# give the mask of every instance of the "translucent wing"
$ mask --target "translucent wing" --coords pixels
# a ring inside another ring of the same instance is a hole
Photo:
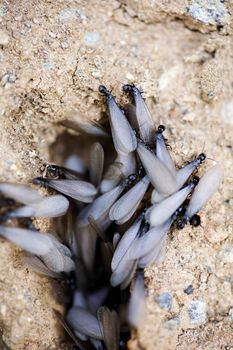
[[[136,279],[133,287],[132,290],[129,302],[127,313],[127,318],[130,325],[136,328],[140,327],[142,324],[145,318],[145,313],[146,309],[145,298],[144,275],[140,272],[138,273],[137,274]]]
[[[119,350],[120,328],[119,329],[120,324],[118,318],[118,316],[115,310],[111,311],[105,306],[103,306],[98,309],[98,314],[97,314],[99,321],[102,326],[102,329],[104,341],[107,350]]]
[[[112,270],[115,270],[122,259],[126,253],[132,243],[136,237],[140,227],[141,223],[142,220],[138,220],[134,222],[134,223],[124,234],[120,240],[118,244],[114,253],[111,265]]]
[[[34,231],[21,228],[8,227],[1,225],[0,226],[0,235],[4,237],[12,242],[29,253],[42,256],[49,253],[53,247],[53,242],[50,237],[46,234],[40,233],[38,231]]]
[[[186,212],[185,215],[190,218],[191,217],[203,207],[204,207],[207,202],[211,197],[218,189],[223,179],[223,172],[221,168],[220,168],[216,165],[208,170],[201,178],[194,191],[190,201]]]
[[[116,150],[118,154],[126,155],[131,152],[135,150],[137,146],[137,142],[136,137],[131,127],[122,110],[118,106],[113,96],[105,87],[101,86],[99,91],[105,95],[109,111],[109,117],[112,134],[113,142]]]
[[[34,189],[29,186],[19,184],[1,183],[0,186],[0,192],[5,196],[14,199],[14,200],[24,204],[28,204],[36,202],[41,200],[43,197],[38,191]]]
[[[151,151],[146,148],[146,146],[139,142],[138,146],[137,151],[143,165],[145,169],[147,174],[156,190],[161,193],[168,195],[175,192],[176,188],[176,183],[175,179],[170,172],[166,166],[159,160],[157,156],[152,153]]]
[[[165,224],[151,228],[149,231],[142,236],[135,239],[130,248],[128,251],[128,257],[131,259],[138,259],[144,256],[152,250],[160,241],[167,233],[171,225],[172,221],[170,218]]]
[[[96,317],[91,314],[90,312],[83,308],[76,306],[77,307],[72,307],[68,312],[67,317],[67,321],[70,326],[75,330],[84,334],[84,335],[92,337],[98,339],[103,339],[103,336],[101,330],[100,325]]]
[[[139,260],[138,264],[139,268],[144,268],[154,263],[159,262],[164,258],[166,246],[166,240],[167,236],[165,234],[158,243],[154,246],[152,250],[142,257]]]
[[[42,198],[38,201],[34,202],[29,205],[21,207],[9,213],[9,217],[48,217],[56,217],[64,215],[67,211],[69,206],[69,202],[64,196],[60,195],[53,195],[55,196],[50,196]]]
[[[112,207],[109,213],[109,216],[111,220],[115,220],[118,222],[123,223],[127,221],[134,213],[139,205],[146,192],[150,182],[148,177],[146,176],[141,180],[127,192],[119,199],[117,201]]]
[[[172,159],[165,142],[164,139],[162,132],[157,131],[156,134],[156,154],[159,159],[164,163],[174,177],[175,177],[177,172],[176,171],[175,165]]]
[[[88,203],[92,202],[97,192],[96,188],[90,183],[85,181],[75,180],[56,180],[40,178],[33,179],[33,183],[38,184],[42,184],[54,189],[70,197],[80,201]]]
[[[102,145],[99,143],[97,142],[93,144],[90,151],[90,164],[89,168],[90,178],[91,183],[95,186],[98,186],[100,183],[102,177],[104,162],[104,151]]]
[[[139,129],[142,140],[146,143],[150,144],[153,140],[153,135],[155,126],[151,115],[144,100],[143,99],[141,94],[139,90],[133,85],[128,84],[123,86],[123,90],[132,94],[133,95],[136,108],[136,116]]]
[[[153,206],[150,211],[149,218],[149,222],[151,226],[157,226],[161,225],[167,221],[180,206],[191,192],[194,186],[195,185],[191,184],[185,187],[179,191],[166,198],[159,203],[153,205]]]
[[[136,171],[136,161],[134,153],[133,152],[131,153],[126,154],[128,155],[123,155],[119,154],[116,159],[116,162],[121,164],[121,172],[124,176],[125,177],[129,176],[130,174],[134,174]]]
[[[81,212],[78,218],[79,224],[80,226],[84,226],[88,224],[88,219],[91,215],[99,224],[108,217],[109,211],[111,207],[117,199],[122,192],[124,188],[121,184],[120,185],[98,197],[89,207],[85,208],[83,212]]]

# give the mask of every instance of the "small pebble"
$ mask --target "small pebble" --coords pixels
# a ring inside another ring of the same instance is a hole
[[[87,32],[84,37],[84,42],[85,40],[86,45],[91,46],[95,46],[100,39],[100,36],[98,32]]]
[[[4,2],[0,4],[0,16],[2,17],[6,15],[9,9],[8,2]]]
[[[160,307],[163,309],[167,311],[170,311],[172,307],[172,296],[169,292],[165,292],[161,294],[156,298],[156,302],[160,305]]]
[[[188,313],[190,321],[190,324],[195,325],[205,323],[206,319],[206,303],[202,300],[194,300],[196,301],[192,301],[188,309]]]
[[[92,72],[92,76],[96,78],[99,78],[103,76],[103,75],[100,71],[96,70]]]
[[[220,259],[223,261],[221,262],[228,263],[233,263],[233,244],[224,244],[221,249],[219,253]]]
[[[229,19],[229,15],[225,5],[218,0],[212,1],[207,0],[197,1],[193,0],[191,5],[187,9],[189,14],[195,19],[203,23],[208,24],[214,25],[215,24],[223,24],[227,23]]]
[[[177,328],[180,324],[180,320],[179,317],[176,317],[172,318],[166,321],[164,324],[166,328],[171,329]]]
[[[16,80],[16,76],[14,74],[10,73],[6,73],[1,79],[1,84],[3,87],[8,83],[14,83]]]
[[[44,62],[42,65],[43,69],[47,71],[54,69],[55,66],[53,62],[46,61],[48,62]]]
[[[5,46],[9,43],[9,38],[8,34],[4,31],[0,30],[0,45]]]
[[[233,321],[233,309],[232,307],[229,311],[229,315],[231,319],[232,323]]]
[[[126,78],[130,81],[134,81],[135,79],[135,78],[131,73],[127,73],[126,76]]]
[[[59,15],[59,20],[64,22],[68,22],[70,21],[79,19],[82,22],[86,20],[87,18],[85,14],[83,12],[76,8],[66,8],[62,10]]]
[[[193,286],[191,285],[189,285],[185,290],[184,288],[184,293],[186,293],[188,295],[192,294],[194,290]]]
[[[62,42],[61,45],[62,50],[63,49],[67,49],[69,46],[70,45],[66,42]]]
[[[56,38],[57,35],[54,33],[50,31],[49,34],[50,37],[52,38]]]

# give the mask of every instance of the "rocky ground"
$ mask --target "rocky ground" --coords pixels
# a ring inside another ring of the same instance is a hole
[[[167,136],[178,166],[204,150],[210,158],[204,165],[203,170],[217,161],[225,170],[224,185],[202,212],[202,226],[195,228],[187,227],[181,232],[176,231],[168,238],[165,264],[158,266],[152,266],[146,270],[147,297],[147,316],[145,324],[137,333],[133,333],[129,345],[129,349],[170,350],[203,349],[207,350],[233,349],[233,305],[232,284],[233,244],[231,214],[233,201],[230,197],[232,153],[233,93],[233,6],[231,1],[209,0],[165,0],[71,1],[0,0],[0,120],[1,126],[0,181],[16,181],[24,183],[41,173],[43,164],[53,157],[57,139],[66,129],[58,123],[64,120],[98,120],[104,108],[102,99],[98,93],[98,85],[103,84],[112,89],[119,102],[127,101],[120,90],[123,83],[132,82],[141,88],[152,111],[156,124],[162,123],[167,126]],[[67,349],[65,337],[51,309],[62,310],[62,304],[55,298],[54,287],[46,278],[37,275],[23,266],[21,251],[1,238],[0,253],[0,329],[2,337],[1,349],[22,350]],[[51,222],[39,221],[38,225],[44,229],[50,229]]]

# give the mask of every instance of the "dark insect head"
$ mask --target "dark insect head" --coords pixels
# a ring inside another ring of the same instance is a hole
[[[133,93],[133,92],[135,88],[136,87],[132,84],[124,84],[122,88],[124,92],[129,93]]]
[[[164,125],[159,125],[157,129],[157,133],[156,131],[157,134],[162,134],[165,130],[166,129]]]
[[[200,162],[200,163],[204,162],[205,158],[206,160],[206,155],[204,153],[200,153],[197,158]]]
[[[182,230],[185,226],[187,224],[187,220],[188,219],[185,218],[177,220],[177,228],[180,230]]]
[[[34,178],[32,181],[33,184],[36,185],[41,185],[46,186],[46,185],[48,181],[49,180],[42,177],[36,177],[38,178]]]
[[[192,216],[189,221],[190,225],[196,227],[200,225],[201,223],[201,219],[199,215],[196,214]]]
[[[63,174],[62,168],[58,166],[53,164],[50,164],[46,166],[46,176],[53,177],[61,177]]]
[[[195,186],[199,183],[199,177],[198,176],[194,176],[192,181]]]

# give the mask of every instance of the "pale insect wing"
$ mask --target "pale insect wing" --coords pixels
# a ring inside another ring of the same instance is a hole
[[[122,169],[122,164],[118,162],[114,162],[113,164],[110,164],[101,182],[100,187],[101,192],[103,193],[107,192],[111,190],[118,185],[120,181],[122,178],[122,172],[121,167]]]
[[[122,138],[119,138],[119,132],[122,132],[122,130],[118,132],[112,127],[112,137],[114,146],[117,153],[122,155],[125,156],[129,153],[133,152],[136,148],[136,146],[132,146],[128,141],[128,143],[124,142],[126,143],[121,142],[123,141]],[[130,133],[131,137],[135,137],[135,141],[136,140],[136,136],[134,135],[133,131],[130,130]],[[110,124],[111,126],[111,122],[110,120]]]
[[[63,272],[67,273],[71,273],[70,272],[75,270],[75,262],[70,257],[66,256],[64,256],[64,265]]]
[[[112,132],[113,141],[117,152],[123,154],[127,154],[135,150],[137,146],[137,142],[136,137],[130,125],[125,116],[121,110],[117,105],[113,97],[107,98],[107,100],[109,109],[110,119],[110,124]]]
[[[84,124],[80,124],[80,128],[85,132],[91,135],[93,135],[99,137],[109,137],[109,135],[105,129],[98,123],[96,122],[91,121],[88,123]]]
[[[24,261],[26,265],[26,266],[30,268],[37,273],[40,274],[56,279],[62,279],[62,275],[51,270],[46,266],[40,258],[34,255],[30,255],[29,253],[24,257]]]
[[[164,163],[174,177],[176,176],[176,170],[174,162],[171,157],[170,153],[165,143],[163,135],[159,133],[157,133],[156,136],[156,154],[159,159]]]
[[[129,103],[129,104],[125,106],[126,114],[130,123],[130,125],[131,125],[133,129],[137,129],[138,127],[138,125],[136,115],[136,107],[133,103]]]
[[[90,342],[94,347],[95,350],[104,350],[103,346],[102,341],[97,339],[91,338],[90,337]]]
[[[122,221],[125,216],[128,220],[128,214],[132,214],[129,216],[131,217],[134,212],[135,212],[143,197],[148,187],[150,182],[148,177],[146,176],[121,197],[112,207],[109,213],[109,216],[111,220],[121,221],[121,223],[126,221],[127,220]]]
[[[152,250],[160,241],[167,233],[171,225],[172,221],[171,219],[164,224],[163,225],[151,228],[149,231],[142,236],[137,238],[132,244],[128,252],[128,255],[130,259],[138,259],[144,256]]]
[[[79,228],[77,232],[77,240],[79,251],[82,257],[82,259],[87,270],[90,272],[93,270],[95,259],[97,237],[96,233],[90,225],[82,228]]]
[[[68,312],[67,317],[67,321],[68,323],[74,330],[84,334],[84,335],[92,337],[98,339],[103,339],[99,323],[96,317],[94,316],[88,311],[83,308],[79,307],[75,306],[77,307],[72,307]]]
[[[104,242],[108,242],[109,240],[109,239],[106,233],[99,224],[93,217],[94,216],[89,216],[88,220],[90,225],[92,228],[96,233]]]
[[[185,215],[189,217],[191,217],[203,207],[204,207],[207,202],[211,197],[218,189],[223,179],[223,170],[216,165],[208,170],[200,179],[194,191],[190,201]]]
[[[126,279],[129,274],[129,273],[134,265],[135,260],[130,260],[128,256],[127,251],[126,253],[123,257],[120,262],[117,266],[115,270],[113,272],[110,279],[110,282],[113,287],[115,287],[120,284]]]
[[[31,205],[24,206],[13,211],[9,213],[10,218],[11,217],[56,217],[64,215],[67,211],[69,206],[69,201],[64,196],[60,195],[53,195],[55,196],[51,196],[43,198],[40,201],[29,204]]]
[[[75,330],[74,331],[75,336],[77,336],[80,340],[84,342],[88,340],[88,336],[87,336],[82,333]]]
[[[193,187],[193,184],[189,185],[186,186],[186,187],[179,191],[166,198],[158,204],[154,204],[150,212],[149,218],[149,222],[151,226],[157,226],[161,225],[166,222],[185,200],[191,191]]]
[[[100,246],[102,259],[103,261],[103,266],[106,272],[110,275],[111,273],[111,264],[113,253],[113,248],[112,243],[108,242],[101,242]]]
[[[73,180],[45,180],[48,185],[48,186],[70,197],[87,203],[92,202],[97,192],[96,188],[90,183],[85,181]]]
[[[50,269],[55,272],[70,272],[70,269],[69,271],[65,271],[65,257],[55,246],[48,252],[50,253],[45,254],[42,256],[40,256],[45,265]],[[72,266],[74,270],[74,263]]]
[[[100,137],[109,137],[109,135],[105,129],[97,122],[91,121],[85,123],[70,121],[72,120],[63,120],[58,124],[60,124],[66,127],[67,128],[80,132],[80,131],[85,133],[89,135]]]
[[[72,256],[71,250],[66,246],[60,242],[59,238],[56,238],[58,237],[50,234],[49,235],[53,241],[54,243],[54,244],[59,251],[64,255],[71,258]]]
[[[145,268],[150,265],[154,263],[158,262],[164,257],[166,248],[166,236],[164,236],[158,243],[157,245],[153,247],[153,249],[144,256],[140,258],[139,262],[138,264],[139,268]]]
[[[132,327],[137,328],[139,328],[142,324],[145,318],[145,312],[146,308],[145,301],[145,293],[144,280],[143,275],[139,273],[136,278],[131,294],[128,307],[127,313],[127,317],[128,321]]]
[[[99,320],[99,321],[102,325],[102,329],[104,340],[105,345],[107,350],[118,350],[119,348],[119,335],[120,337],[119,330],[119,322],[117,314],[115,311],[111,311],[105,306],[101,306],[98,310],[97,316]]]
[[[73,297],[73,303],[72,301],[73,306],[77,306],[81,307],[85,309],[87,308],[87,301],[85,297],[83,292],[79,290],[75,290]]]
[[[118,225],[121,225],[125,223],[133,216],[136,211],[138,206],[140,205],[141,201],[138,201],[131,210],[132,211],[127,211],[127,213],[119,219],[114,222]]]
[[[98,141],[91,146],[90,153],[89,171],[90,175],[90,179],[91,183],[95,186],[99,186],[102,177],[104,162],[104,151],[102,146]]]
[[[41,194],[36,190],[30,187],[25,185],[19,184],[1,183],[0,186],[0,193],[1,193],[5,196],[13,199],[24,204],[28,204],[39,201],[43,198]]]
[[[130,264],[129,269],[127,273],[127,274],[124,279],[121,283],[120,288],[122,290],[126,289],[130,284],[131,283],[134,276],[137,268],[138,262],[139,261],[135,260],[131,263],[133,264]]]
[[[140,132],[140,134],[144,142],[150,144],[153,140],[153,134],[155,126],[151,115],[145,102],[141,95],[140,91],[136,88],[134,86],[134,94],[136,109],[136,116]]]
[[[98,197],[89,207],[83,209],[85,210],[79,214],[79,223],[81,226],[89,224],[88,223],[88,218],[91,216],[97,221],[100,223],[103,219],[104,221],[107,215],[108,216],[109,211],[111,207],[117,199],[122,192],[124,188],[120,183],[120,185]]]
[[[161,202],[164,198],[165,198],[167,197],[162,194],[158,192],[154,189],[152,192],[151,199],[151,203],[154,204]]]
[[[86,169],[82,160],[81,157],[80,157],[76,155],[70,155],[65,161],[65,167],[74,171],[78,173],[83,174],[85,173]]]
[[[74,342],[78,347],[81,350],[90,350],[87,344],[85,343],[81,340],[76,338],[76,337],[72,331],[58,311],[54,310],[53,310],[56,316],[63,327],[69,335]],[[85,337],[85,340],[87,340],[87,337]]]
[[[134,222],[134,223],[124,234],[120,240],[113,255],[113,258],[111,263],[111,267],[113,271],[115,270],[122,259],[126,253],[132,243],[136,237],[137,234],[139,230],[141,224],[141,220],[138,220]]]
[[[116,232],[113,237],[113,247],[115,251],[116,249],[118,244],[121,238],[121,235],[120,234]]]
[[[143,165],[145,169],[147,174],[156,190],[161,193],[169,195],[170,194],[175,192],[176,188],[176,184],[175,179],[165,165],[149,150],[143,144],[139,143],[138,146],[137,151]]]
[[[50,251],[53,246],[53,244],[49,236],[45,234],[39,233],[36,231],[29,230],[20,228],[8,227],[0,225],[0,235],[4,237],[26,251],[32,254],[39,255],[44,255],[50,252]]]
[[[177,170],[176,175],[177,190],[181,188],[188,179],[190,177],[197,167],[199,163],[196,159],[194,160],[180,169]]]
[[[122,164],[121,169],[122,174],[126,177],[130,175],[130,174],[134,174],[136,171],[136,161],[135,156],[133,152],[132,152],[125,155],[120,155],[119,153],[116,159],[116,162]]]

